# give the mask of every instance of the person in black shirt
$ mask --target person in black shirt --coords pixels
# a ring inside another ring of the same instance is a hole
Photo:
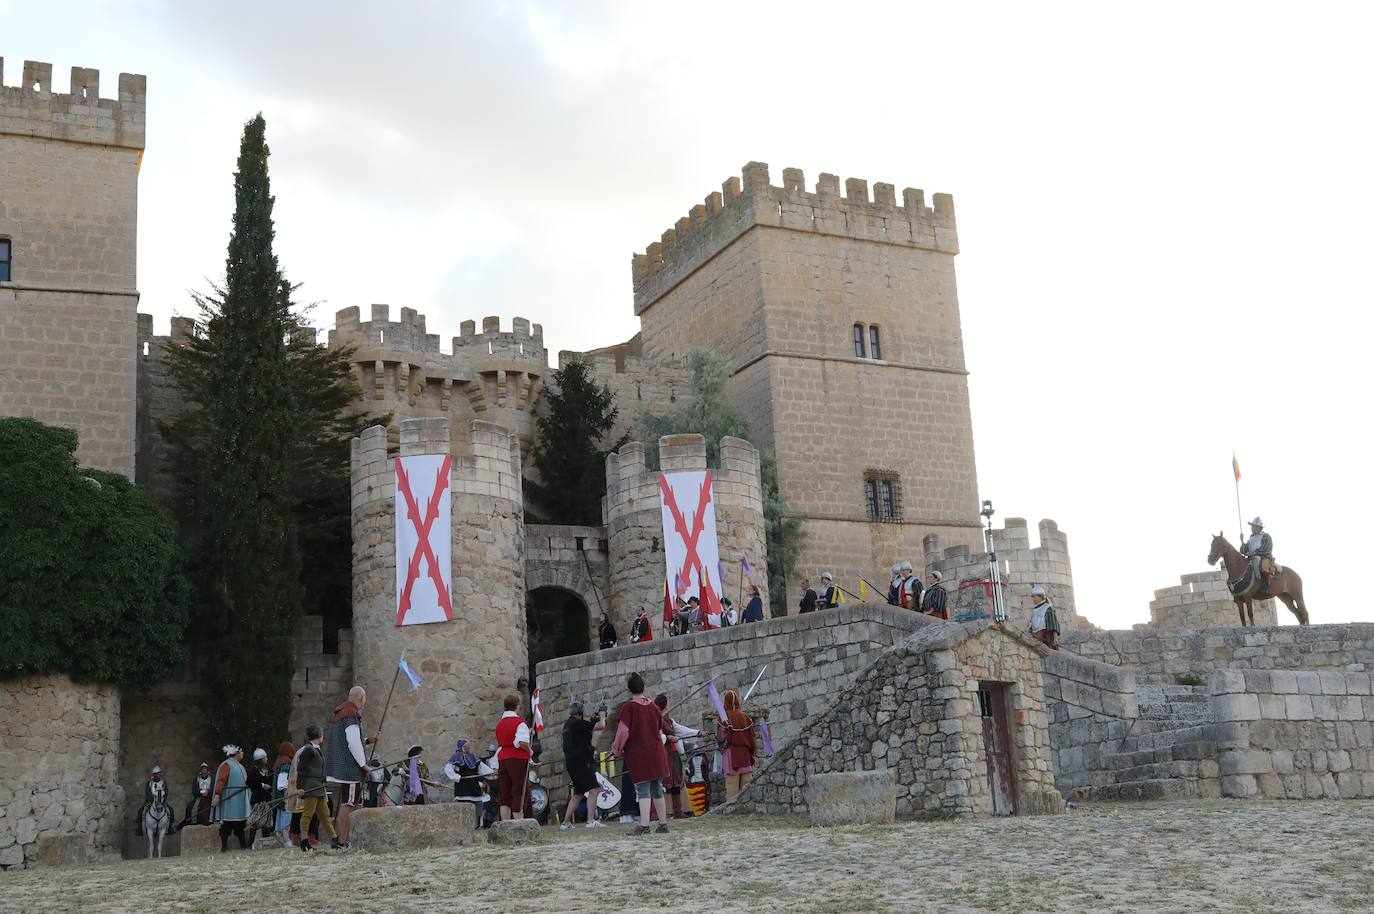
[[[805,613],[814,612],[817,608],[818,597],[816,591],[809,586],[809,580],[803,578],[801,585],[804,593],[799,605],[799,609],[800,613]]]
[[[602,649],[608,649],[616,646],[618,637],[616,630],[604,611],[599,615],[598,633],[599,647]]]
[[[605,705],[598,710],[594,722],[586,719],[583,703],[574,701],[570,704],[569,717],[563,728],[563,745],[565,765],[571,785],[569,802],[561,829],[571,829],[578,804],[585,796],[587,804],[587,828],[601,827],[602,823],[596,818],[597,800],[600,790],[595,774],[594,750],[592,744],[594,732],[605,730],[607,709]]]

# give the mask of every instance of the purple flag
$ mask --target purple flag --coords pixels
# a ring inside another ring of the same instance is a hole
[[[412,756],[409,761],[409,779],[408,790],[412,795],[418,796],[422,794],[422,790],[418,773],[418,756]]]
[[[713,682],[708,682],[706,689],[708,697],[717,713],[720,721],[726,720],[726,714],[721,697]]]
[[[766,754],[771,755],[775,754],[768,727],[766,721],[761,721],[759,727],[763,748]]]
[[[741,557],[742,572],[745,577],[752,577],[752,570],[747,555]]]
[[[719,579],[721,584],[725,583],[727,576],[727,571],[726,566],[723,560],[718,560],[718,565]]]

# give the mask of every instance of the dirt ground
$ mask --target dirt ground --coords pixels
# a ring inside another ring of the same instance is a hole
[[[567,832],[545,829],[546,844],[527,848],[472,847],[385,855],[345,852],[308,857],[283,850],[0,873],[0,912],[113,914],[295,912],[322,914],[358,911],[493,914],[497,912],[786,912],[916,912],[936,914],[1039,912],[1239,912],[1374,912],[1374,801],[1259,803],[1232,801],[1093,806],[1061,816],[901,824],[896,826],[812,829],[802,820],[737,817],[673,823],[671,834],[633,838],[625,826]]]

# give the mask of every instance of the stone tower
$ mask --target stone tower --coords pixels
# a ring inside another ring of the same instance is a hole
[[[24,416],[75,429],[80,437],[79,462],[134,477],[137,308],[136,259],[137,182],[144,143],[146,80],[143,75],[119,74],[117,100],[100,98],[100,71],[73,66],[69,93],[53,92],[52,64],[24,61],[21,86],[0,88],[0,334],[6,355],[0,362],[0,415]],[[3,84],[4,62],[0,57],[0,80]]]
[[[427,333],[425,316],[410,308],[401,308],[399,323],[390,321],[389,305],[373,304],[370,321],[362,322],[358,306],[338,310],[335,328],[327,334],[330,347],[354,344],[353,370],[364,392],[359,408],[379,414],[392,411],[396,421],[418,417],[449,417],[455,454],[466,449],[469,422],[474,419],[495,423],[516,433],[524,455],[533,450],[534,410],[548,366],[542,327],[523,318],[513,318],[510,332],[502,332],[498,316],[483,317],[481,334],[477,333],[475,320],[463,321],[450,353],[441,352],[440,335]]]
[[[665,565],[659,480],[660,473],[647,470],[643,445],[633,441],[607,457],[607,495],[603,509],[607,532],[611,573],[609,614],[618,631],[626,632],[639,606],[645,606],[657,633],[661,626]],[[768,618],[767,557],[758,450],[741,438],[721,438],[719,468],[712,468],[712,489],[715,502],[719,555],[728,572],[721,596],[740,601],[740,556],[747,556],[754,570],[753,581],[759,585]],[[667,436],[659,439],[661,472],[707,470],[706,443],[701,434]]]
[[[453,548],[452,552],[453,622],[397,627],[395,590],[394,465],[388,454],[386,428],[370,427],[352,444],[354,680],[368,690],[366,730],[375,730],[401,654],[424,681],[419,691],[412,691],[402,678],[391,702],[379,751],[389,760],[403,754],[409,744],[425,745],[431,764],[448,756],[455,739],[461,736],[484,743],[501,712],[501,700],[527,671],[523,552],[524,532],[518,439],[508,430],[487,422],[471,421],[466,432],[467,452],[454,458],[451,479]],[[447,417],[402,420],[400,424],[400,455],[450,454],[452,435]]]
[[[852,588],[860,573],[872,581],[900,557],[920,561],[923,537],[936,532],[950,545],[979,543],[974,449],[954,269],[958,246],[952,197],[937,193],[930,208],[921,190],[905,189],[900,206],[893,185],[848,179],[842,195],[838,177],[824,173],[811,193],[798,169],[784,169],[782,187],[771,186],[767,164],[745,165],[742,179],[732,178],[633,260],[634,301],[646,359],[662,361],[699,349],[722,352],[732,364],[731,396],[749,419],[753,442],[776,456],[782,493],[807,530],[797,573],[815,578],[824,569],[834,570],[838,582]]]

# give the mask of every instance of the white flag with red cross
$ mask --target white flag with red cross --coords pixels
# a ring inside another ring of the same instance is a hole
[[[397,626],[449,621],[453,619],[452,588],[451,455],[420,455],[398,458],[395,462],[396,620]]]
[[[700,601],[703,628],[719,628],[722,609],[720,602],[721,583],[718,579],[719,557],[715,511],[711,483],[711,474],[708,470],[660,474],[660,489],[664,544],[667,567],[666,580],[674,580],[677,596],[686,599],[695,595]]]

